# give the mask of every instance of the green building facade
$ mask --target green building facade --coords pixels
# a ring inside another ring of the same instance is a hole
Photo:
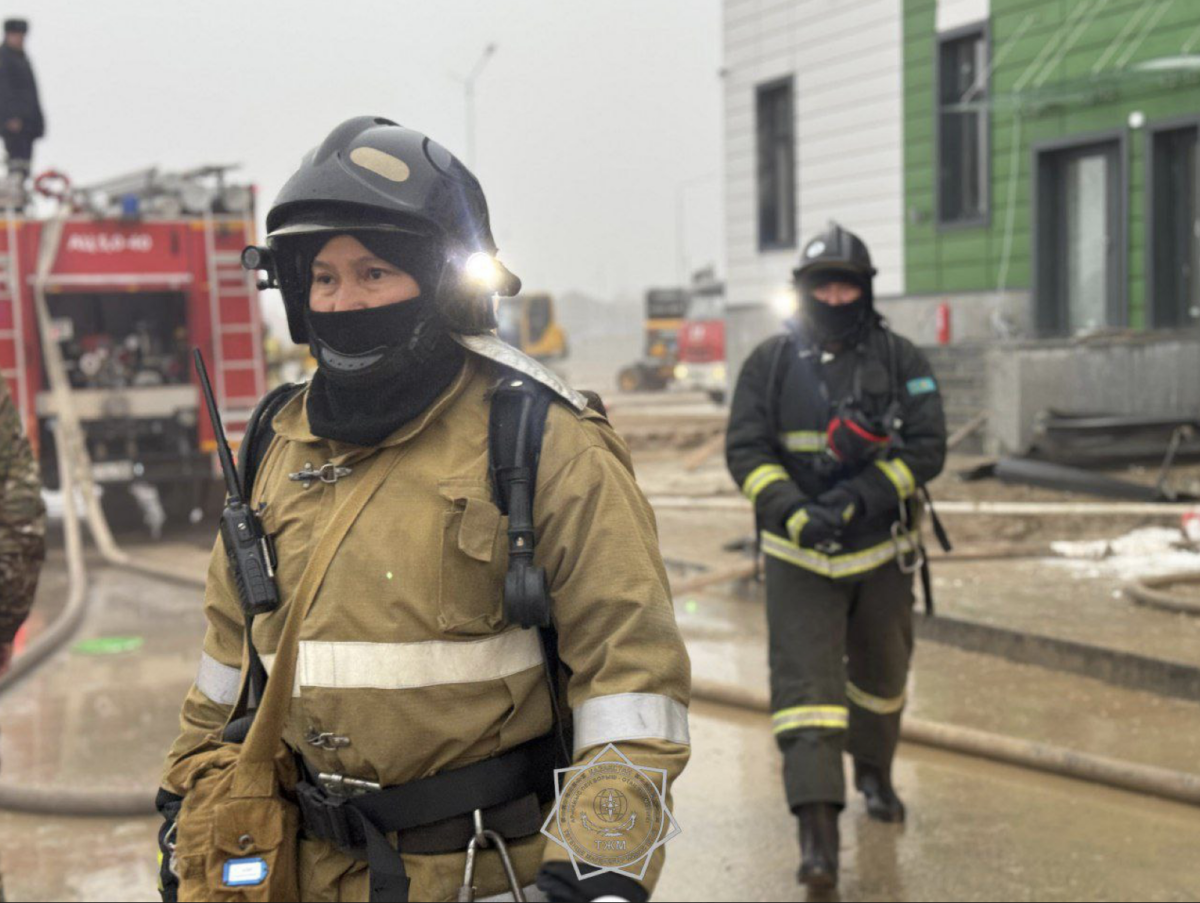
[[[909,298],[947,298],[956,305],[989,304],[1020,335],[1050,337],[1124,329],[1176,329],[1200,326],[1200,180],[1197,176],[1197,146],[1200,140],[1200,3],[1195,0],[990,0],[983,20],[938,31],[938,0],[903,0],[905,293]]]

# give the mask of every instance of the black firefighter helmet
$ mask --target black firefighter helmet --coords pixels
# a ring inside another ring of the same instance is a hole
[[[831,221],[825,231],[814,238],[805,246],[799,265],[793,270],[794,278],[799,281],[809,274],[825,270],[834,270],[852,273],[869,282],[877,272],[872,263],[869,251],[865,243],[854,233]]]
[[[809,324],[817,341],[853,342],[863,335],[864,328],[878,317],[874,312],[873,279],[877,271],[873,265],[866,245],[857,235],[831,221],[825,231],[808,242],[802,253],[800,264],[792,271],[799,296],[800,318]],[[861,287],[861,297],[856,301],[842,306],[831,306],[817,300],[815,293],[821,286],[832,282],[848,282]]]
[[[283,295],[291,336],[296,343],[308,342],[305,312],[308,305],[309,268],[313,239],[333,232],[384,231],[434,252],[437,305],[452,330],[465,333],[483,333],[495,327],[492,294],[514,295],[521,282],[497,260],[486,199],[478,180],[454,155],[428,136],[381,117],[360,116],[345,121],[303,158],[300,166],[280,191],[266,217],[266,248],[247,248],[243,255],[244,267],[266,270]]]

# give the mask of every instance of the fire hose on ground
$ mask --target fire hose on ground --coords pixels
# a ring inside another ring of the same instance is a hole
[[[1142,577],[1127,584],[1124,588],[1124,592],[1137,603],[1173,612],[1200,616],[1200,572],[1184,572],[1158,576]],[[1168,591],[1167,588],[1181,585],[1197,586],[1197,592],[1191,599]]]

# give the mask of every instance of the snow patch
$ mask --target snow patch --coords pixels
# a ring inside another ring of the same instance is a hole
[[[1189,543],[1178,528],[1147,527],[1135,530],[1117,539],[1092,541],[1063,541],[1051,543],[1051,548],[1060,558],[1051,563],[1076,571],[1086,577],[1115,577],[1125,582],[1140,577],[1200,570],[1200,550]]]

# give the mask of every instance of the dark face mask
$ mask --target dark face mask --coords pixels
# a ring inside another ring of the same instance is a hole
[[[854,341],[864,327],[870,320],[873,310],[870,284],[856,274],[835,272],[817,274],[815,279],[801,281],[800,287],[802,315],[820,342],[837,342],[848,343]],[[858,285],[862,290],[862,296],[854,302],[836,306],[821,302],[814,296],[814,290],[833,281],[847,282]]]
[[[446,389],[462,368],[464,353],[447,328],[437,309],[435,293],[426,286],[437,285],[435,268],[421,265],[420,257],[404,256],[376,236],[356,236],[373,254],[406,270],[416,279],[423,292],[417,297],[376,308],[336,312],[306,311],[310,348],[319,366],[308,395],[307,409],[311,428],[317,435],[365,446],[374,445],[423,412]]]
[[[444,329],[438,320],[432,299],[423,295],[409,300],[375,308],[338,312],[318,312],[309,310],[307,315],[311,349],[323,376],[335,384],[349,388],[370,386],[403,376],[404,371],[426,362],[438,343],[436,334]]]

